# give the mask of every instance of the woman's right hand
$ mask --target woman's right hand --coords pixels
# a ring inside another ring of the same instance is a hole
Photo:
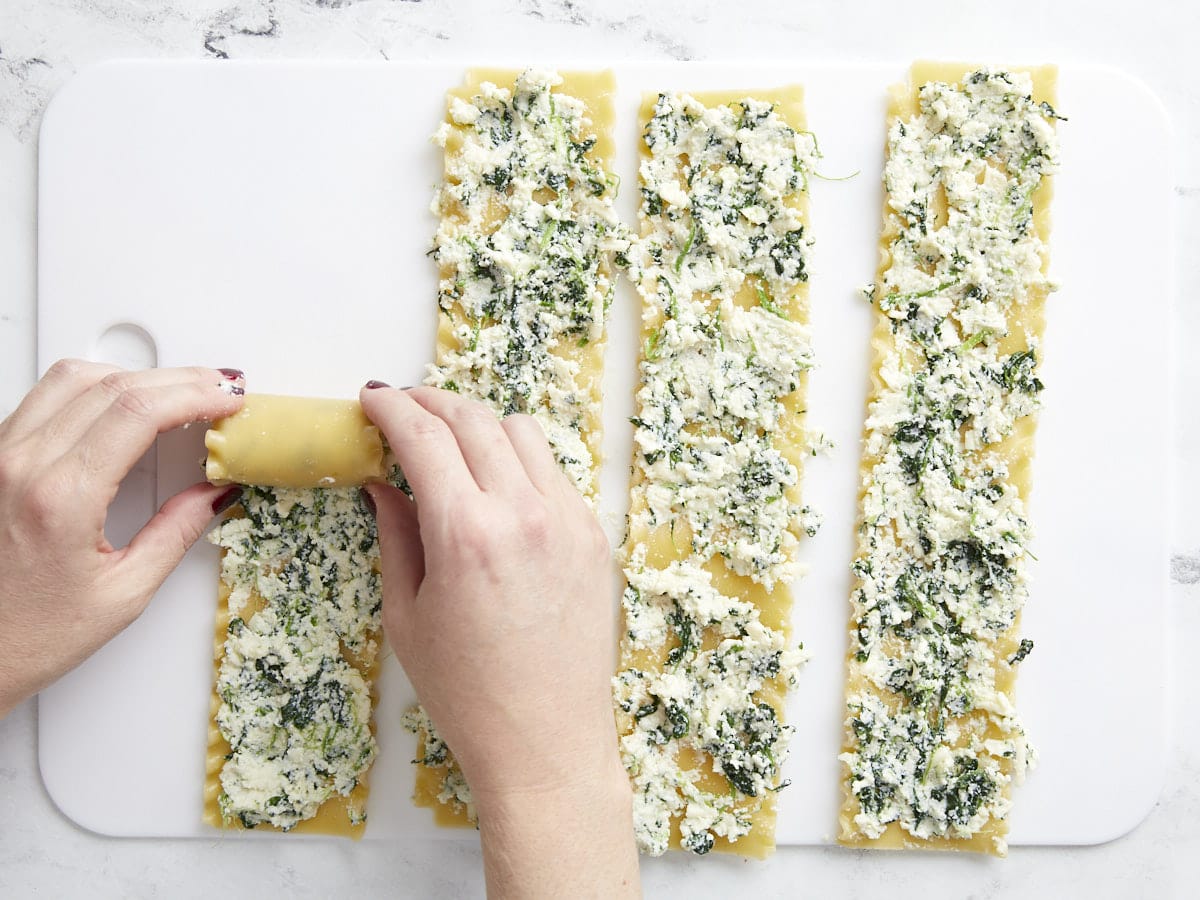
[[[381,386],[362,390],[365,413],[381,428],[412,489],[414,502],[389,485],[373,485],[383,561],[384,625],[390,641],[433,722],[458,761],[471,788],[483,836],[490,893],[618,896],[637,891],[637,859],[633,841],[630,785],[619,760],[611,691],[615,654],[612,565],[608,542],[594,515],[555,462],[539,423],[527,415],[498,420],[488,408],[453,393],[425,387],[402,391]]]

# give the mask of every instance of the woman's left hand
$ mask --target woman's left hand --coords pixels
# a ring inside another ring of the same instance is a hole
[[[76,359],[56,362],[11,415],[0,424],[0,718],[19,703],[83,661],[138,617],[158,587],[202,534],[216,512],[235,501],[238,489],[199,483],[170,499],[124,549],[114,549],[103,534],[107,512],[122,480],[161,433],[190,422],[209,421],[235,413],[241,406],[242,378],[240,371],[198,368],[127,371]]]

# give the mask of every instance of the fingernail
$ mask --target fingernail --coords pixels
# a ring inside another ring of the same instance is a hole
[[[360,499],[374,518],[377,513],[377,506],[370,492],[364,488],[359,488]]]
[[[244,373],[242,370],[235,368],[222,367],[217,369],[227,379],[232,381],[244,378]]]
[[[388,383],[376,380],[370,380],[365,384],[365,388],[370,389],[374,389],[390,387]]]
[[[214,515],[222,513],[231,507],[240,499],[242,492],[242,487],[236,485],[230,487],[218,496],[212,503],[212,509]]]

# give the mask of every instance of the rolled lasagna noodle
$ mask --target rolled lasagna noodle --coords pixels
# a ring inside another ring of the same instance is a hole
[[[358,401],[247,394],[241,411],[214,424],[204,437],[208,455],[205,476],[214,484],[235,483],[290,488],[343,487],[385,478],[384,451],[379,430],[366,418]]]

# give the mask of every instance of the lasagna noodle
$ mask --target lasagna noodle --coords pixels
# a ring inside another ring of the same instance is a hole
[[[208,454],[205,477],[214,484],[238,483],[293,488],[337,487],[356,485],[385,478],[383,443],[378,430],[366,417],[358,401],[247,394],[239,412],[215,423],[204,438]]]
[[[1002,814],[990,816],[969,834],[917,835],[897,821],[888,822],[878,835],[869,834],[856,819],[865,811],[850,772],[844,772],[843,803],[839,813],[839,843],[847,846],[880,849],[933,849],[970,851],[1005,856],[1010,785],[1022,779],[1033,749],[1024,747],[1024,732],[1010,710],[1006,716],[974,708],[953,719],[950,730],[958,729],[958,740],[947,739],[944,746],[952,752],[974,745],[979,755],[989,757],[999,773]],[[1039,277],[1025,285],[1025,301],[1006,306],[1006,331],[984,338],[994,342],[999,359],[1037,350],[1043,329],[1045,300],[1052,287],[1047,279],[1052,179],[1053,159],[1029,196],[1032,231],[1041,243]],[[977,451],[968,451],[966,457],[989,455],[1007,469],[1005,487],[1015,493],[1022,509],[1030,496],[1035,414],[1016,416],[1007,435]],[[920,87],[938,81],[956,88],[979,67],[958,63],[915,62],[906,83],[893,87],[889,93],[888,124],[912,121],[921,115]],[[880,308],[871,338],[872,364],[867,412],[894,392],[883,369],[890,364],[905,368],[919,364],[910,347],[899,347],[895,320]],[[859,633],[866,611],[860,602],[852,600],[847,667],[847,701],[864,696],[876,698],[892,716],[909,711],[904,697],[879,685],[868,662],[858,657]],[[1015,684],[1015,663],[1027,653],[1020,641],[1019,603],[1009,626],[995,635],[987,650],[987,677],[997,694],[1011,702]],[[882,286],[895,264],[892,250],[904,227],[890,196],[885,194],[878,283]],[[1057,69],[1052,66],[1004,70],[1030,76],[1034,104],[1050,104],[1048,119],[1058,118],[1051,108],[1056,101]],[[883,454],[866,449],[873,432],[868,423],[861,466],[860,509],[872,485]],[[855,710],[848,707],[842,759],[847,768],[861,745],[854,728]],[[945,225],[949,211],[944,187],[933,191],[929,218],[937,229]],[[979,749],[986,740],[1018,742],[1022,751],[1009,757]],[[872,551],[866,522],[860,523],[856,560],[870,560]],[[869,578],[856,570],[852,596],[857,597]],[[988,157],[988,176],[1003,171],[1003,161]],[[886,645],[892,655],[905,653],[901,641]],[[875,288],[876,303],[883,289]],[[1021,565],[1024,550],[1015,557]],[[997,298],[1002,304],[1012,298]]]
[[[426,382],[483,401],[499,414],[528,413],[539,419],[560,464],[589,502],[596,500],[601,441],[600,405],[605,316],[612,292],[612,253],[620,249],[623,233],[611,209],[617,181],[611,174],[614,79],[611,72],[522,73],[495,69],[468,70],[462,85],[447,93],[447,119],[437,137],[445,152],[445,174],[432,206],[441,223],[434,245],[440,279],[436,361]],[[407,718],[419,745],[413,802],[432,809],[437,825],[467,827],[475,825],[466,780],[419,710]],[[535,120],[546,114],[540,96],[546,83],[550,85],[548,116],[556,137],[544,146],[546,167],[540,172],[515,172],[493,158],[479,161],[539,132]],[[518,240],[525,262],[504,256],[506,236],[527,227],[537,229],[531,241]],[[494,293],[501,284],[507,302],[494,307],[471,293],[471,282],[483,279]],[[523,320],[533,316],[543,327],[528,329],[536,346],[516,347],[514,338]],[[477,193],[465,197],[460,187],[471,173],[481,178]],[[563,222],[584,223],[578,234],[570,234]],[[521,383],[522,372],[536,372],[536,383]],[[582,102],[580,117],[573,118],[573,100]],[[565,242],[576,241],[573,261]],[[470,246],[468,259],[455,249]],[[507,100],[495,91],[497,86],[509,92]],[[516,351],[495,353],[499,344]],[[537,297],[529,284],[540,284]],[[563,293],[573,283],[577,293]]]
[[[365,773],[347,796],[334,795],[321,805],[312,817],[300,822],[290,830],[295,832],[361,838],[365,831],[368,790],[368,781]],[[244,828],[237,819],[223,817],[220,806],[221,787],[220,774],[232,748],[215,721],[222,702],[215,687],[211,694],[202,821],[214,827],[240,829]],[[231,616],[229,608],[230,587],[222,581],[219,588],[214,645],[214,669],[219,670]],[[346,661],[360,670],[371,687],[372,707],[377,702],[376,679],[378,668],[376,658],[356,655],[346,650]],[[264,607],[261,598],[255,594],[242,614],[247,618]],[[269,831],[281,831],[267,823],[254,828]],[[235,508],[229,515],[236,516],[239,511]]]
[[[655,522],[648,499],[654,491],[675,489],[670,478],[657,484],[638,437],[647,433],[644,408],[639,408],[632,475],[629,529],[623,551],[629,584],[649,573],[668,573],[681,564],[698,567],[717,594],[750,604],[747,616],[774,631],[777,640],[790,647],[792,600],[787,579],[773,583],[735,572],[711,547],[697,553],[685,515]],[[688,781],[704,803],[715,802],[725,815],[744,820],[746,833],[729,838],[718,830],[693,832],[686,843],[681,827],[686,801],[671,813],[669,838],[653,847],[639,834],[643,852],[660,853],[664,844],[703,853],[710,849],[763,859],[774,850],[777,771],[769,778],[770,786],[753,797],[738,791],[691,734],[672,742],[677,769],[646,785],[647,792],[665,790],[674,797],[679,782]],[[801,473],[808,442],[803,426],[809,350],[807,346],[808,296],[806,277],[792,279],[782,293],[771,298],[772,314],[799,326],[790,352],[803,363],[797,367],[793,389],[776,397],[761,398],[764,404],[778,403],[780,415],[769,445],[795,470],[795,481],[783,488],[784,502],[794,510],[799,507]],[[624,604],[619,672],[616,680],[618,729],[637,796],[640,765],[628,751],[642,719],[653,720],[644,711],[661,700],[652,696],[648,704],[622,696],[631,676],[641,683],[676,669],[682,638],[679,634],[665,641],[634,638],[629,603]],[[680,260],[692,253],[699,237],[689,212],[682,219],[693,227],[677,229],[665,242],[658,275],[634,274],[643,298],[641,390],[647,386],[647,363],[661,352],[660,332],[671,316],[659,297],[659,280],[684,269]],[[748,99],[773,106],[774,113],[804,141],[812,139],[806,131],[802,89],[798,86],[767,90],[706,92],[689,98],[709,109],[728,108],[736,115]],[[746,276],[736,291],[697,291],[686,300],[716,317],[717,329],[726,329],[718,309],[724,300],[743,312],[763,308],[763,280],[751,276],[748,257],[727,262],[732,270]],[[738,700],[769,704],[781,725],[788,678],[783,674],[765,678],[752,695]],[[655,230],[663,225],[661,197],[652,201],[647,193],[652,187],[642,178],[642,242],[663,237]],[[783,204],[808,224],[807,170],[800,186],[784,192]],[[704,653],[729,644],[719,628],[701,626],[697,649]],[[676,175],[680,189],[689,195],[692,183],[686,167],[698,161],[681,154]],[[639,117],[644,132],[656,113],[659,95],[646,96]],[[713,431],[714,423],[702,419],[684,424],[684,431]],[[800,522],[791,514],[787,529],[793,539],[799,536]],[[717,360],[706,358],[704,378],[717,374]],[[676,207],[682,210],[693,199],[675,196]],[[651,159],[651,150],[643,140],[642,160]],[[794,564],[794,548],[784,552]]]
[[[222,664],[229,652],[231,625],[237,619],[247,628],[254,627],[256,615],[269,614],[271,605],[254,586],[254,577],[228,568],[230,548],[222,534],[223,528],[246,529],[251,540],[269,537],[273,529],[248,516],[246,508],[240,504],[230,509],[221,527],[210,536],[211,541],[222,545],[222,574],[219,585],[214,637],[214,687],[211,695],[202,816],[204,823],[222,829],[282,831],[361,838],[366,828],[369,766],[374,753],[374,710],[377,699],[378,648],[382,635],[379,618],[381,595],[378,552],[370,513],[361,510],[359,526],[371,534],[371,547],[365,551],[369,560],[363,598],[369,606],[356,609],[338,643],[336,664],[343,663],[360,676],[369,690],[370,712],[366,724],[369,733],[365,739],[371,755],[355,774],[353,786],[344,793],[333,790],[311,815],[283,829],[263,820],[248,826],[237,814],[223,808],[222,773],[233,755],[232,746],[218,723],[224,701],[219,692]],[[356,584],[364,575],[359,571],[338,572],[324,572],[320,590],[324,597],[315,602],[333,604],[355,595]],[[316,541],[332,549],[341,536],[343,544],[347,530],[334,513],[316,515]],[[320,488],[292,493],[303,502],[318,504],[324,499],[336,504],[335,492]],[[328,777],[324,761],[316,758],[302,776],[317,779]],[[288,566],[289,559],[259,561],[267,574],[277,574]],[[231,610],[231,595],[239,593],[237,615]],[[261,495],[263,488],[247,487],[248,494]],[[278,711],[260,708],[259,713],[270,717]],[[269,814],[269,804],[252,812]],[[299,699],[302,689],[289,695],[288,700]],[[327,729],[321,737],[328,744],[331,735]],[[312,617],[324,619],[321,611],[313,610]],[[286,595],[279,601],[286,605],[289,599]],[[303,740],[302,734],[288,740]],[[284,730],[276,723],[276,733]]]

